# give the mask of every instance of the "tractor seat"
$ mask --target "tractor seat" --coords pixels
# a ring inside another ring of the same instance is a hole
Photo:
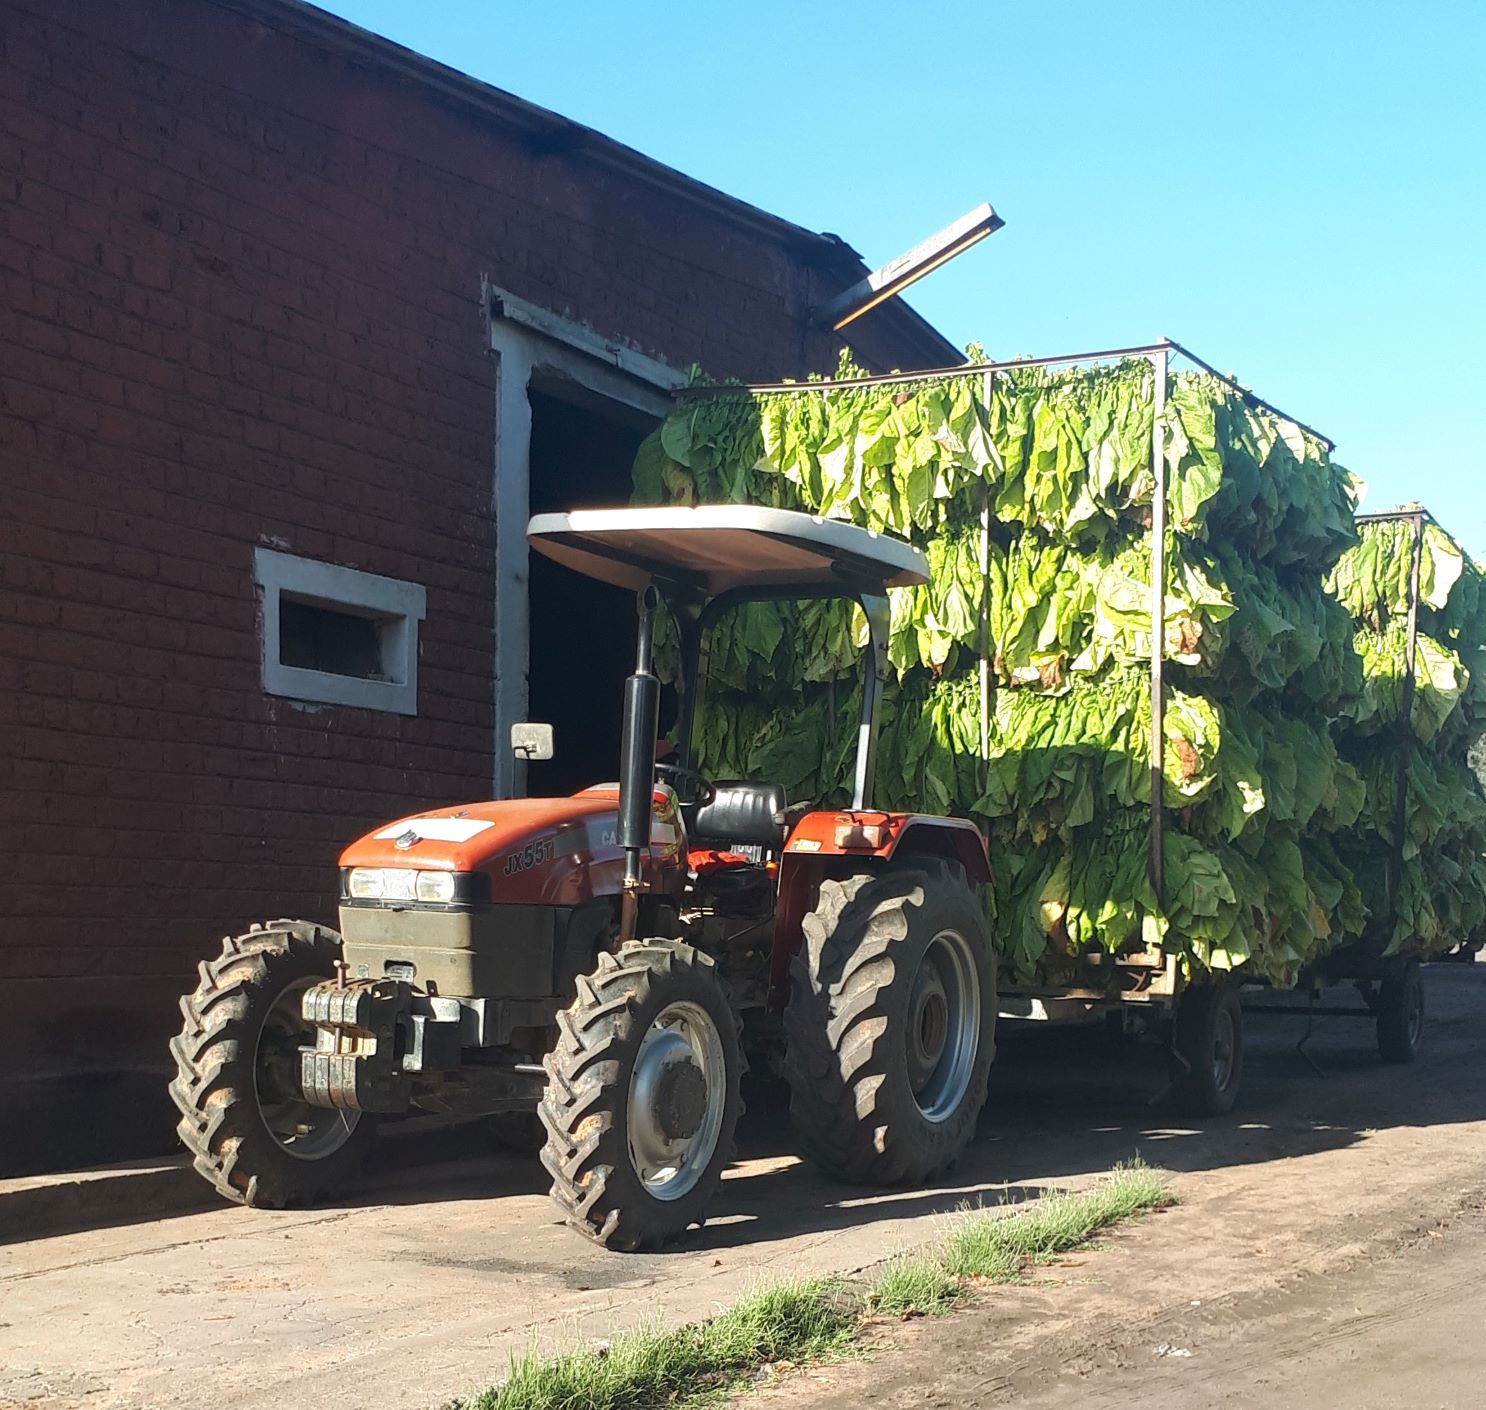
[[[785,837],[786,794],[779,785],[738,782],[716,783],[714,798],[708,803],[682,806],[689,844],[694,847],[716,844],[762,848],[777,852],[782,847]]]

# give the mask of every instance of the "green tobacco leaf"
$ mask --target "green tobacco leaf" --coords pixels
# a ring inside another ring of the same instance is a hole
[[[1410,520],[1353,525],[1355,482],[1316,438],[1203,371],[1171,373],[1160,431],[1169,488],[1163,633],[1157,642],[1150,608],[1155,374],[1145,359],[1091,368],[1016,367],[980,374],[693,399],[640,448],[634,471],[638,502],[744,501],[795,508],[905,537],[926,552],[930,583],[890,592],[889,682],[880,729],[877,798],[881,806],[971,816],[985,829],[995,862],[996,939],[1009,975],[1045,983],[1071,978],[1084,950],[1166,945],[1190,968],[1233,969],[1285,984],[1337,944],[1433,948],[1486,931],[1486,800],[1465,761],[1486,721],[1486,577],[1438,526],[1427,526],[1420,556],[1417,656],[1407,721],[1404,661],[1413,531]],[[714,776],[774,779],[797,801],[837,807],[848,796],[860,698],[862,624],[838,604],[768,604],[731,614],[714,628],[696,758]],[[1166,658],[1166,716],[1159,761],[1167,833],[1164,895],[1150,890],[1151,653]],[[1405,783],[1404,868],[1392,864],[1399,778]],[[674,671],[673,633],[663,639],[663,664]]]

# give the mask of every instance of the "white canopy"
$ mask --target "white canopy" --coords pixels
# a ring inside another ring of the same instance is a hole
[[[626,508],[537,515],[530,520],[527,533],[531,547],[563,565],[601,581],[637,590],[653,579],[693,586],[712,597],[734,588],[836,586],[848,592],[927,582],[927,564],[923,553],[905,542],[849,524],[794,511],[744,505],[711,505]]]

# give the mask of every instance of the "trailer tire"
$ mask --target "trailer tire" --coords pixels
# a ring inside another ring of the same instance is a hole
[[[1226,1116],[1234,1107],[1241,1085],[1244,1055],[1242,1011],[1236,989],[1214,981],[1186,989],[1178,1001],[1172,1036],[1173,1078],[1172,1093],[1179,1112],[1193,1116]]]
[[[627,942],[616,954],[600,953],[594,973],[578,977],[576,998],[558,1015],[559,1041],[544,1060],[549,1081],[539,1111],[547,1137],[540,1156],[552,1179],[551,1194],[570,1226],[607,1248],[628,1252],[659,1248],[702,1222],[733,1153],[734,1134],[742,1109],[740,1082],[744,1064],[738,1018],[712,958],[685,944],[662,939]]]
[[[1377,1045],[1384,1062],[1406,1064],[1415,1061],[1424,1036],[1425,1000],[1421,966],[1418,958],[1410,958],[1402,966],[1396,967],[1383,977],[1377,995]]]
[[[298,996],[308,985],[333,977],[342,942],[335,932],[307,921],[280,920],[252,926],[247,933],[225,938],[218,958],[200,963],[197,987],[181,999],[183,1030],[170,1042],[177,1069],[168,1091],[182,1116],[177,1129],[197,1171],[230,1201],[255,1207],[280,1208],[307,1203],[340,1190],[358,1174],[374,1136],[374,1120],[365,1114],[314,1107],[298,1098],[298,1047],[309,1026],[298,1016]]]
[[[803,941],[793,962],[791,995],[785,1013],[785,1074],[791,1089],[790,1112],[802,1153],[829,1174],[854,1183],[881,1185],[924,1182],[948,1170],[971,1140],[985,1099],[994,1050],[996,1003],[995,959],[986,912],[957,866],[932,858],[915,858],[911,867],[822,882],[817,905],[802,921]]]

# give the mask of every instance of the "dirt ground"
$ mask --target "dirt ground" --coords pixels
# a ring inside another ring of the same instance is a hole
[[[774,1410],[843,1406],[985,1407],[1014,1403],[1040,1410],[1134,1406],[1171,1410],[1242,1406],[1251,1410],[1477,1410],[1486,1403],[1486,1357],[1481,1344],[1482,1296],[1486,1291],[1486,1202],[1480,1193],[1462,1199],[1436,1225],[1393,1237],[1383,1233],[1334,1257],[1312,1245],[1290,1268],[1247,1280],[1205,1276],[1179,1253],[1195,1236],[1186,1219],[1171,1215],[1042,1277],[1032,1289],[1002,1290],[946,1320],[880,1331],[872,1359],[794,1377],[751,1403]]]
[[[1030,1410],[1141,1406],[1148,1410],[1295,1410],[1482,1410],[1486,1398],[1486,965],[1469,970],[1436,967],[1428,977],[1434,1026],[1430,1051],[1414,1069],[1367,1069],[1357,1037],[1334,1029],[1307,1045],[1329,1075],[1283,1093],[1267,1085],[1286,1063],[1274,1031],[1260,1038],[1264,1110],[1251,1101],[1235,1131],[1253,1133],[1226,1166],[1173,1159],[1181,1206],[1118,1232],[1017,1287],[990,1289],[952,1317],[876,1328],[871,1358],[789,1377],[754,1402],[763,1410],[800,1410],[871,1403],[881,1409],[1018,1405]]]
[[[642,1257],[604,1254],[555,1223],[535,1163],[494,1155],[418,1170],[383,1170],[339,1208],[280,1214],[224,1209],[0,1247],[0,1408],[131,1410],[212,1403],[232,1407],[431,1407],[500,1379],[510,1353],[592,1339],[641,1320],[702,1317],[762,1277],[857,1270],[936,1234],[944,1215],[965,1201],[1031,1197],[1048,1185],[1078,1186],[1132,1154],[1172,1170],[1182,1204],[1019,1287],[989,1292],[977,1307],[940,1320],[879,1328],[878,1355],[789,1377],[748,1402],[791,1410],[874,1401],[878,1406],[1079,1405],[1386,1407],[1452,1407],[1486,1407],[1478,1327],[1486,1284],[1486,964],[1429,969],[1429,1047],[1412,1068],[1382,1066],[1368,1021],[1321,1020],[1305,1049],[1321,1074],[1294,1047],[1306,1024],[1297,1017],[1253,1017],[1245,1102],[1233,1118],[1184,1127],[1157,1101],[1163,1075],[1156,1053],[1110,1048],[1101,1029],[1006,1033],[980,1138],[954,1179],[931,1191],[863,1192],[829,1184],[791,1158],[780,1113],[756,1110],[715,1220],[674,1253]]]

